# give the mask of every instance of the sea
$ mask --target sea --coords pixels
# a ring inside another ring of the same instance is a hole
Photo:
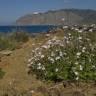
[[[29,25],[31,26],[27,25],[29,26],[0,26],[0,33],[4,33],[15,32],[23,31],[24,32],[34,33],[47,32],[57,27],[53,25]]]

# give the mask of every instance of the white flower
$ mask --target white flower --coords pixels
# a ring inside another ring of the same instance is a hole
[[[47,43],[47,44],[51,45],[52,43],[50,39]]]
[[[62,58],[63,54],[61,50],[59,53]]]
[[[40,49],[38,48],[35,49],[36,51]]]
[[[56,52],[60,51],[56,49]]]
[[[31,62],[33,58],[29,58],[31,59],[28,59],[28,62]]]
[[[58,68],[57,69],[56,67],[55,72],[58,72]]]
[[[67,34],[70,36],[71,36],[71,33]]]
[[[38,66],[41,66],[41,63],[39,63]]]
[[[75,28],[75,31],[79,31],[79,29]]]
[[[89,32],[93,32],[93,29],[90,29]]]
[[[90,63],[92,61],[90,57],[89,60]]]
[[[85,47],[81,48],[84,50],[87,48]]]
[[[31,66],[33,63],[34,62],[30,62]]]
[[[38,65],[37,69],[41,69],[43,67],[39,66]]]
[[[90,42],[89,46],[92,47],[92,44]]]
[[[74,63],[77,65],[80,63],[76,62]]]
[[[41,58],[44,58],[44,55],[41,55]]]
[[[59,56],[55,58],[55,60],[59,60],[61,58]]]
[[[41,55],[41,52],[37,53],[40,55]]]
[[[41,47],[47,49],[49,47],[45,45],[44,45]]]
[[[68,28],[68,26],[63,26],[63,30],[64,29]]]
[[[92,68],[95,68],[96,66],[94,65],[93,64]]]
[[[51,52],[51,55],[52,57],[55,56],[54,52]]]
[[[82,37],[78,37],[79,40],[82,40]]]
[[[88,38],[85,39],[88,41],[90,41],[90,39]]]
[[[73,30],[74,30],[74,27],[70,28]]]
[[[80,64],[80,69],[82,72],[83,68]]]
[[[64,39],[67,39],[66,35],[65,37],[64,35]]]
[[[84,31],[82,30],[78,30],[79,33],[82,33]]]
[[[68,54],[64,52],[63,54],[66,56]]]
[[[71,42],[67,40],[66,43],[69,44]]]
[[[85,52],[86,48],[87,47],[83,47],[82,50],[82,52]]]
[[[75,75],[79,75],[79,73],[75,71],[74,73]]]
[[[42,70],[45,70],[45,67],[43,65]]]
[[[85,51],[86,50],[82,50],[83,54]]]
[[[53,63],[54,63],[54,59],[50,57],[48,57],[49,60]]]
[[[79,80],[79,77],[76,77],[76,80]]]
[[[75,55],[80,56],[81,54],[81,52],[79,52]]]

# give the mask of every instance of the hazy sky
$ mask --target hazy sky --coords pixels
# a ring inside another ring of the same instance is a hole
[[[60,9],[67,8],[78,8],[82,9],[80,8],[85,9],[95,9],[96,11],[96,0],[0,0],[0,24],[12,22],[19,18],[20,17],[26,14],[32,13],[35,12],[42,12],[50,10]]]

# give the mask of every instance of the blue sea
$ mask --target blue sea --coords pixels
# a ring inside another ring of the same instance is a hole
[[[56,28],[56,26],[50,25],[34,25],[30,26],[0,26],[0,32],[6,33],[11,32],[15,32],[22,31],[32,33],[46,32],[47,32],[55,28]]]

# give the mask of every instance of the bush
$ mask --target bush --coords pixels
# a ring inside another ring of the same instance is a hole
[[[17,45],[17,43],[9,39],[11,38],[7,37],[7,39],[5,35],[4,37],[1,37],[0,40],[0,49],[3,50],[9,49],[10,50],[15,49]]]
[[[27,42],[29,38],[28,34],[25,32],[14,32],[11,37],[12,39],[17,41],[18,42]]]
[[[18,47],[19,46],[21,46],[21,44],[28,41],[29,37],[27,33],[23,32],[14,32],[16,33],[12,33],[11,37],[10,34],[8,36],[4,35],[5,36],[0,36],[0,49],[2,50],[6,50],[7,49],[12,50]]]
[[[10,44],[9,45],[9,40],[5,37],[1,37],[0,40],[0,49],[3,50],[9,48]]]
[[[32,54],[28,61],[28,67],[30,70],[31,71],[35,73],[39,79],[47,80],[58,81],[59,79],[63,80],[80,81],[96,81],[96,38],[93,39],[92,36],[93,33],[95,37],[96,35],[96,33],[92,32],[85,32],[71,31],[69,32],[65,32],[64,34],[64,38],[62,39],[58,39],[58,37],[54,37],[46,42],[46,43],[39,47],[34,49],[31,54]]]
[[[0,67],[0,79],[2,79],[5,74],[5,73]]]

